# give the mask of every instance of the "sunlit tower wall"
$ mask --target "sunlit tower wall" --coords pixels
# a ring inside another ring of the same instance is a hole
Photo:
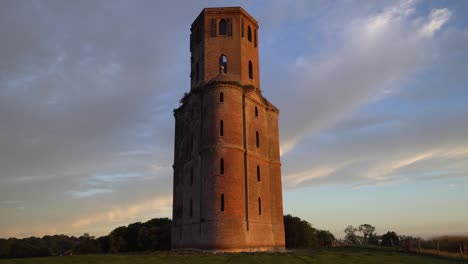
[[[279,110],[262,95],[260,87],[258,41],[258,22],[240,7],[225,7],[223,8],[205,8],[192,24],[190,39],[191,89],[181,100],[181,106],[174,110],[175,122],[175,143],[174,156],[172,249],[196,249],[218,251],[261,251],[284,250],[285,245],[282,202],[281,169],[279,146],[278,118]]]

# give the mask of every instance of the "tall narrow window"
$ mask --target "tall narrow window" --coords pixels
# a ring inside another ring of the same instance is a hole
[[[259,196],[258,201],[258,214],[261,215],[262,214],[262,210],[261,199]]]
[[[194,177],[193,172],[193,168],[190,168],[190,185],[193,185]]]
[[[252,33],[251,28],[252,27],[248,26],[247,31],[247,35],[248,41],[250,41],[251,43],[252,39]]]
[[[258,109],[259,108],[255,107],[255,117],[258,117]]]
[[[257,30],[254,30],[254,47],[257,47]]]
[[[193,215],[193,201],[194,200],[190,199],[190,217],[194,216]]]
[[[220,120],[220,136],[223,136],[224,133],[223,120]]]
[[[227,73],[227,58],[224,54],[220,56],[219,61],[219,67],[220,73],[223,72],[223,73]]]
[[[217,25],[216,20],[214,17],[211,21],[211,35],[212,37],[216,37],[217,33],[216,35],[217,29],[216,31],[217,27],[216,29]]]
[[[196,81],[200,80],[199,79],[199,63],[197,62],[196,66],[195,77]]]
[[[260,168],[258,164],[257,167],[257,181],[260,182],[261,180],[260,172]]]
[[[253,79],[253,65],[251,61],[249,61],[249,66],[248,64],[249,68],[249,78],[252,79]]]
[[[221,19],[219,23],[219,27],[218,29],[219,35],[227,35],[227,23],[225,19]]]
[[[220,163],[220,174],[223,175],[224,173],[224,160],[225,159],[221,158]]]
[[[224,102],[224,96],[222,91],[220,94],[219,100],[220,102]]]
[[[224,194],[221,194],[221,199],[220,208],[223,213],[224,210]]]
[[[245,20],[241,19],[241,37],[244,38],[244,21]]]
[[[260,145],[259,133],[260,132],[256,131],[256,145],[258,149]]]

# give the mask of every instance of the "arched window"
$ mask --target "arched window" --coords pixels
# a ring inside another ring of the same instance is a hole
[[[224,97],[223,92],[221,92],[219,97],[219,101],[222,102],[224,102]]]
[[[249,68],[249,78],[252,79],[253,79],[253,65],[251,61],[249,61],[249,66],[248,64]]]
[[[224,160],[225,159],[221,158],[220,163],[220,174],[223,175],[224,173]]]
[[[193,180],[194,177],[193,172],[193,168],[190,168],[190,185],[193,185],[194,178]]]
[[[259,196],[258,201],[258,214],[261,215],[262,214],[262,210],[261,199]]]
[[[223,213],[224,210],[224,194],[221,194],[221,201],[220,208]]]
[[[255,107],[255,116],[258,117],[258,109],[259,108]]]
[[[251,43],[252,39],[252,31],[250,26],[249,25],[247,31],[247,35],[248,41],[250,41]]]
[[[257,30],[254,30],[254,47],[257,47]]]
[[[193,201],[194,200],[190,199],[190,217],[194,216],[193,215]]]
[[[260,172],[260,168],[258,164],[257,167],[257,181],[260,182],[261,180]]]
[[[224,132],[223,121],[224,120],[220,120],[220,136],[223,136],[224,133],[222,132]]]
[[[224,54],[220,56],[219,61],[219,67],[220,73],[222,72],[227,73],[227,58]]]
[[[227,35],[227,21],[225,19],[221,19],[219,23],[219,26],[218,31],[219,35]]]
[[[256,131],[256,145],[258,149],[260,145],[259,133],[260,132]]]

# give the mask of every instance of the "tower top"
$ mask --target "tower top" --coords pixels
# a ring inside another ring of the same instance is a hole
[[[191,89],[203,87],[211,81],[221,78],[229,81],[236,82],[242,85],[248,85],[260,89],[258,46],[258,22],[241,7],[219,7],[217,8],[204,8],[191,25],[190,47],[191,57]]]
[[[250,20],[251,23],[258,27],[258,23],[256,19],[254,18],[246,11],[241,7],[239,6],[235,6],[237,7],[214,7],[204,8],[197,17],[194,21],[191,26],[191,30],[194,26],[195,25],[201,21],[203,16],[208,15],[238,15],[242,14],[243,15]]]

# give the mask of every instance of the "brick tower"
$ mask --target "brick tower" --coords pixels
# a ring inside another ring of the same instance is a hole
[[[251,251],[284,250],[285,245],[282,202],[281,169],[279,150],[278,109],[262,96],[260,88],[258,48],[258,25],[256,20],[240,7],[228,7],[224,8],[205,8],[191,25],[190,45],[191,57],[191,90],[182,98],[180,107],[174,111],[175,121],[175,142],[174,165],[172,249],[197,249],[219,251]]]

